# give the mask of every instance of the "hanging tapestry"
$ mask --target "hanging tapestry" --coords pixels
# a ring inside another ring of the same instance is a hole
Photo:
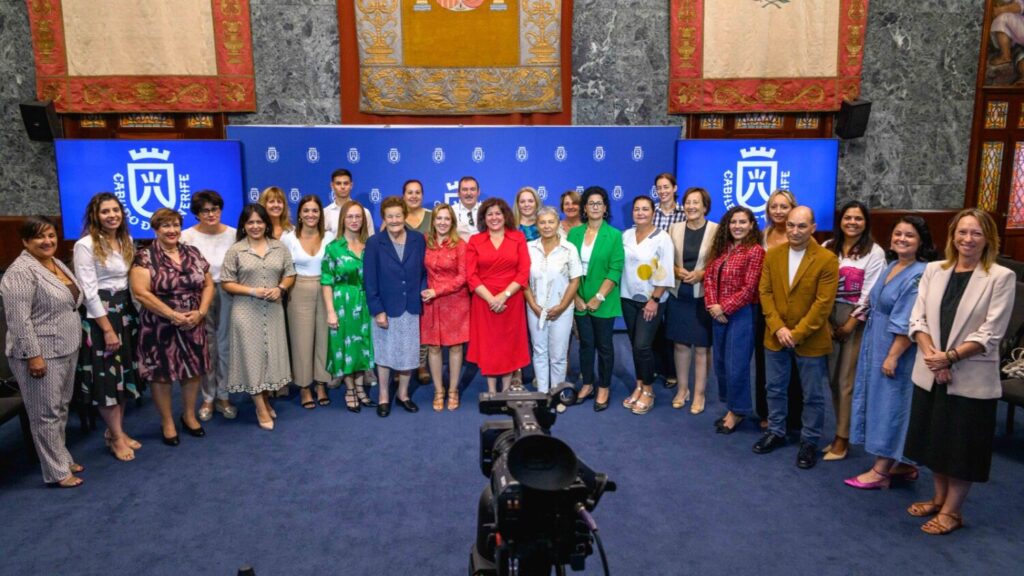
[[[868,0],[671,0],[669,113],[820,111],[838,110],[843,99],[854,100],[859,94]]]
[[[557,112],[562,111],[563,87],[562,63],[563,27],[562,0],[352,0],[355,6],[355,35],[358,43],[360,112],[369,114],[408,115],[458,115]]]
[[[38,99],[53,101],[57,111],[64,113],[142,112],[243,112],[255,110],[255,90],[248,0],[27,0],[35,60]]]

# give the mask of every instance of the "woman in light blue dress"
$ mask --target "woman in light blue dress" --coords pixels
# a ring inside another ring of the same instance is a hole
[[[915,480],[918,470],[903,457],[913,389],[911,376],[917,347],[907,337],[910,314],[918,294],[918,283],[928,261],[934,258],[932,238],[923,218],[908,215],[900,218],[893,229],[890,244],[890,255],[897,257],[887,267],[869,294],[869,310],[857,310],[853,313],[868,314],[858,361],[852,401],[851,428],[851,443],[864,445],[867,452],[875,455],[876,459],[871,469],[857,476],[845,480],[846,484],[859,489],[875,489],[888,487],[892,479]]]

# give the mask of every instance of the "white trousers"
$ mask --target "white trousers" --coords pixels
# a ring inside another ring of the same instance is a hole
[[[527,322],[531,337],[533,353],[533,363],[538,391],[548,392],[551,385],[559,385],[565,380],[567,368],[569,342],[572,330],[573,318],[573,312],[571,308],[566,310],[554,321],[547,321],[543,322],[543,328],[539,327],[539,319],[528,307],[527,314]]]
[[[211,370],[201,378],[201,386],[204,403],[212,403],[215,399],[224,400],[229,400],[229,394],[226,387],[227,381],[230,334],[229,328],[231,312],[232,297],[217,282],[215,294],[205,321]]]

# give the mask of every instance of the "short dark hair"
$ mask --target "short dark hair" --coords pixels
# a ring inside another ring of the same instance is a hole
[[[465,181],[469,181],[470,180],[474,182],[477,186],[477,187],[479,191],[479,183],[477,179],[475,177],[471,176],[464,176],[459,179],[458,184],[459,188],[461,188],[461,184]]]
[[[236,233],[236,241],[240,241],[246,237],[245,224],[255,212],[266,226],[264,236],[267,238],[273,238],[273,224],[269,215],[264,207],[258,203],[250,203],[243,208],[239,218]]]
[[[648,202],[651,206],[652,210],[655,209],[655,203],[653,199],[648,195],[637,195],[633,200],[631,205],[634,210],[637,203],[644,201]]]
[[[180,226],[183,222],[183,216],[178,212],[169,208],[161,208],[156,210],[150,220],[151,227],[154,231],[161,227],[165,223],[173,220],[177,222]]]
[[[212,205],[217,208],[223,209],[224,205],[223,198],[216,191],[205,189],[197,192],[192,195],[191,200],[190,212],[197,217],[200,215],[200,211],[208,205]]]
[[[611,218],[611,211],[610,203],[607,191],[603,188],[599,186],[592,186],[585,189],[582,195],[581,200],[582,213],[581,220],[584,222],[588,221],[588,217],[586,211],[586,205],[589,201],[589,197],[596,195],[600,197],[605,206],[605,213],[603,217],[605,221],[610,222]]]
[[[920,244],[915,255],[916,260],[922,262],[932,262],[938,257],[938,253],[936,249],[932,235],[926,221],[920,216],[909,214],[904,214],[897,219],[893,226],[893,231],[900,223],[905,223],[912,226],[918,234],[920,240]],[[887,251],[887,258],[890,260],[896,260],[897,256],[891,247]],[[892,233],[890,231],[890,243]]]
[[[493,197],[484,201],[478,209],[477,224],[478,231],[483,232],[486,230],[486,226],[485,217],[488,210],[492,207],[497,206],[501,211],[505,221],[504,226],[506,230],[516,230],[515,215],[505,200],[497,197]]]
[[[683,193],[682,198],[684,204],[688,196],[692,194],[699,194],[702,202],[705,208],[705,216],[711,211],[711,197],[708,191],[701,187],[690,187]]]
[[[351,181],[353,178],[351,172],[346,169],[341,168],[334,170],[331,174],[330,180],[332,181],[336,178],[340,176],[347,176]]]
[[[56,223],[50,217],[43,215],[34,215],[26,218],[24,222],[19,229],[19,235],[22,240],[25,241],[41,236],[47,228],[53,228],[56,233],[57,229]]]
[[[422,192],[424,189],[423,183],[417,179],[410,179],[405,181],[402,185],[402,195],[404,196],[405,191],[409,184],[415,183],[419,185]]]

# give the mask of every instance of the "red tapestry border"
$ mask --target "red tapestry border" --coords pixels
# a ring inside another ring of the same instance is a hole
[[[256,110],[255,86],[249,0],[211,0],[218,72],[216,76],[70,76],[67,70],[67,57],[60,0],[27,0],[36,66],[37,98],[53,101],[57,111],[61,113],[158,112],[251,112]]]
[[[852,100],[859,97],[868,4],[868,0],[838,0],[840,9],[837,64],[838,76],[822,78],[703,79],[703,21],[705,0],[671,0],[670,67],[668,110],[671,114],[819,111],[839,110],[843,99]]]

